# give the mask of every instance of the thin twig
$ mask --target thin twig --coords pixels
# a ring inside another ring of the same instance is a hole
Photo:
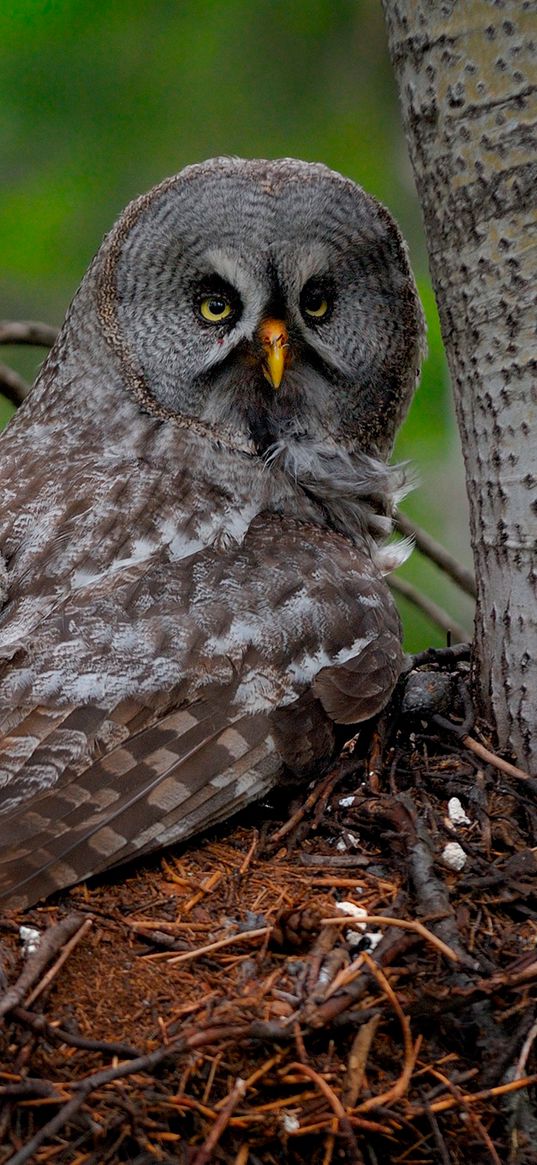
[[[441,544],[436,541],[428,532],[408,518],[405,514],[398,512],[397,517],[397,525],[402,533],[413,538],[419,551],[433,562],[445,573],[467,594],[475,599],[477,593],[475,579],[472,571],[460,564],[456,558]]]
[[[37,1097],[44,1098],[54,1098],[59,1102],[65,1098],[62,1094],[58,1093],[57,1088],[52,1082],[40,1078],[26,1077],[18,1082],[0,1086],[0,1101],[16,1099],[21,1099]]]
[[[384,1093],[377,1097],[371,1097],[361,1103],[358,1107],[358,1112],[368,1112],[375,1108],[391,1104],[404,1096],[408,1088],[421,1043],[421,1037],[413,1044],[411,1035],[409,1019],[405,1015],[394,991],[381,968],[367,953],[363,952],[364,960],[368,968],[389,1000],[399,1020],[403,1034],[404,1054],[403,1069],[396,1083]]]
[[[532,1025],[532,1026],[525,1039],[515,1070],[515,1079],[521,1077],[525,1070],[526,1063],[533,1044],[537,1036],[537,1022]]]
[[[537,1073],[529,1076],[519,1078],[508,1083],[474,1093],[464,1093],[460,1097],[452,1096],[435,1101],[430,1103],[430,1110],[434,1112],[443,1112],[458,1106],[466,1107],[468,1105],[506,1095],[537,1084]],[[413,1116],[426,1112],[423,1106],[417,1106],[411,1110]],[[11,1165],[10,1161],[7,1165]]]
[[[170,965],[175,965],[179,963],[189,961],[235,943],[268,935],[271,931],[272,927],[264,927],[251,930],[245,931],[232,935],[200,948],[182,953],[171,958],[169,957],[167,952],[160,952],[155,955],[151,955],[147,956],[147,961],[152,960],[166,959]]]
[[[0,344],[26,345],[52,347],[57,337],[59,328],[36,321],[22,321],[0,320]]]
[[[248,851],[239,868],[239,874],[242,878],[246,873],[250,866],[257,848],[259,840],[259,831],[255,828],[253,831],[253,838]]]
[[[91,1092],[113,1081],[138,1072],[147,1072],[159,1065],[170,1055],[170,1048],[161,1048],[137,1059],[125,1062],[117,1066],[96,1072],[81,1082],[74,1085],[76,1093],[26,1144],[4,1163],[4,1165],[25,1165],[47,1139],[63,1128],[80,1109]],[[173,1048],[176,1053],[184,1048],[184,1041],[176,1041]]]
[[[269,839],[271,845],[279,842],[285,838],[303,819],[307,813],[317,802],[337,779],[342,779],[346,774],[345,766],[339,764],[336,769],[332,768],[322,782],[315,787],[303,803],[282,826],[271,835]]]
[[[455,669],[460,660],[469,661],[471,653],[471,644],[468,642],[442,648],[430,647],[420,652],[411,655],[411,665],[413,669],[429,663],[437,664],[443,669]]]
[[[435,624],[441,628],[447,634],[451,634],[457,641],[467,642],[469,638],[469,632],[442,608],[427,596],[426,596],[405,579],[393,575],[388,579],[391,589],[409,601],[419,609]]]
[[[353,1041],[348,1059],[346,1075],[343,1085],[343,1102],[347,1108],[353,1108],[356,1104],[359,1095],[362,1089],[368,1057],[381,1017],[381,1013],[372,1016],[367,1023],[361,1025]]]
[[[45,974],[41,980],[26,999],[26,1005],[29,1007],[43,992],[50,984],[74,949],[85,936],[93,924],[92,918],[87,918],[83,923],[79,930],[66,942],[59,956],[52,966]]]
[[[361,929],[368,924],[392,926],[413,932],[421,936],[439,951],[445,957],[455,962],[460,962],[460,956],[447,944],[430,931],[418,920],[407,920],[379,915],[361,915],[358,919],[348,915],[341,918],[341,916],[324,918],[321,923],[321,927],[336,924],[350,928],[354,925]]]
[[[357,1144],[355,1136],[346,1111],[339,1098],[320,1073],[316,1072],[311,1066],[298,1061],[291,1063],[288,1067],[288,1072],[295,1071],[301,1073],[311,1080],[316,1086],[328,1102],[335,1116],[339,1130],[346,1140],[352,1153],[352,1160],[358,1164],[363,1158]]]
[[[464,745],[473,752],[482,760],[504,773],[518,779],[529,780],[531,776],[519,768],[501,758],[483,745],[467,735],[461,738]]]
[[[87,929],[86,922],[91,920],[84,920],[81,915],[73,913],[69,915],[59,923],[49,928],[41,937],[38,948],[29,958],[21,974],[15,984],[11,986],[0,1001],[0,1017],[4,1016],[15,1006],[19,1005],[23,1000],[31,987],[39,977],[46,966],[57,953],[71,938],[76,932]]]
[[[4,363],[0,363],[0,393],[15,406],[18,407],[23,403],[30,389],[30,385],[13,369]]]
[[[237,1105],[244,1096],[246,1091],[246,1081],[238,1077],[233,1088],[226,1100],[207,1138],[196,1154],[191,1165],[206,1165],[211,1160],[213,1152],[225,1129],[228,1124],[233,1112]]]
[[[487,764],[510,776],[527,781],[532,780],[531,774],[525,772],[516,766],[500,757],[482,744],[472,738],[458,725],[453,723],[441,715],[436,714],[431,717],[431,721],[441,728],[448,731],[458,737],[462,744]]]
[[[65,1044],[82,1050],[99,1051],[112,1057],[117,1056],[123,1059],[135,1059],[141,1055],[140,1051],[120,1042],[109,1042],[87,1038],[71,1033],[48,1022],[45,1017],[17,1006],[11,1009],[11,1019],[39,1034],[44,1035],[47,1040]]]

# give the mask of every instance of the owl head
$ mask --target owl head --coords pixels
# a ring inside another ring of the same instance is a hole
[[[291,436],[295,442],[328,440],[347,450],[356,449],[386,458],[416,383],[423,347],[423,316],[401,233],[386,209],[354,183],[322,165],[287,159],[273,161],[219,158],[189,167],[128,206],[105,241],[87,277],[107,345],[120,358],[123,376],[143,409],[160,417],[195,418],[218,431],[230,430],[263,455]]]

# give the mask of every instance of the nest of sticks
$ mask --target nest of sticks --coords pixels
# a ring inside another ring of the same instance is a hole
[[[76,888],[31,911],[0,918],[3,972],[0,1091],[0,1164],[114,1165],[118,1162],[253,1165],[287,1162],[429,1165],[465,1162],[528,1165],[537,1160],[535,984],[537,980],[537,782],[493,754],[484,734],[468,726],[468,700],[446,715],[422,708],[439,687],[464,689],[464,651],[429,653],[405,679],[388,711],[368,736],[348,743],[335,767],[301,796],[284,790],[225,830],[147,863]]]

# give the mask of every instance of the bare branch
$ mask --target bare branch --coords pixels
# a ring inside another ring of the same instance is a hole
[[[21,321],[1,320],[0,325],[0,344],[18,344],[51,347],[54,343],[60,330],[56,327],[35,321]]]
[[[425,530],[410,520],[407,515],[397,512],[397,525],[402,533],[413,538],[419,551],[433,562],[455,582],[462,590],[473,598],[476,598],[476,583],[472,572],[458,562],[456,558],[439,543]]]
[[[391,575],[389,582],[391,589],[414,604],[420,610],[434,623],[447,633],[451,634],[455,640],[465,643],[471,638],[468,631],[454,620],[447,612],[427,596],[424,595],[406,580]]]
[[[30,957],[16,983],[10,987],[0,1001],[0,1017],[4,1016],[14,1007],[20,1004],[51,959],[77,934],[86,929],[86,921],[79,914],[71,913],[59,923],[50,927],[42,936],[38,947],[34,954]]]
[[[18,373],[3,363],[0,363],[0,393],[18,408],[21,405],[29,392],[30,386]]]

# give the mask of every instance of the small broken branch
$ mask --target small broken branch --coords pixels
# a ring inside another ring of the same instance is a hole
[[[18,407],[22,404],[30,389],[30,385],[14,370],[0,361],[0,393],[16,407]]]
[[[30,957],[16,983],[8,990],[0,1001],[0,1018],[4,1016],[23,1001],[27,993],[50,961],[76,936],[78,941],[92,924],[90,919],[85,920],[78,914],[73,913],[69,915],[59,923],[51,927],[42,935],[38,948]],[[72,948],[72,943],[69,947],[69,953]],[[35,998],[35,993],[31,998]]]
[[[426,531],[408,518],[405,514],[398,512],[396,521],[399,529],[406,536],[410,536],[414,539],[417,549],[445,573],[466,593],[475,599],[476,595],[476,585],[473,573],[458,562],[456,558],[439,543]]]
[[[420,610],[435,624],[443,630],[446,634],[450,634],[458,641],[466,643],[470,637],[468,631],[448,614],[445,610],[427,596],[424,595],[405,579],[392,575],[389,579],[389,584],[392,590],[410,602]]]
[[[39,346],[50,348],[54,343],[59,332],[58,328],[41,322],[33,321],[22,321],[0,320],[0,344]]]

